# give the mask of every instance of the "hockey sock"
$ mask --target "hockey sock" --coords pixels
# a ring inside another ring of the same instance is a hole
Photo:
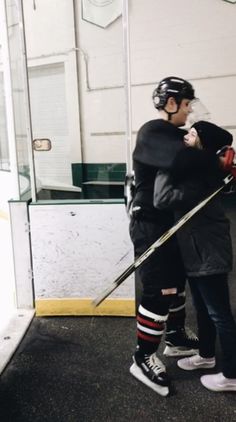
[[[159,315],[152,312],[148,310],[141,305],[139,305],[137,317],[137,340],[139,352],[143,354],[151,354],[155,352],[158,348],[160,342],[165,328],[165,321],[167,320],[168,314],[164,315]]]
[[[166,326],[167,332],[170,331],[174,330],[175,331],[181,328],[184,328],[186,315],[185,305],[186,301],[186,296],[185,291],[182,291],[173,296],[173,299],[169,308],[169,314]]]

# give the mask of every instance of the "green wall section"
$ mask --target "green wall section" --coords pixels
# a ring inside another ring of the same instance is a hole
[[[100,163],[78,164],[74,163],[72,166],[72,171],[73,185],[78,186],[82,188],[82,193],[81,197],[86,199],[123,198],[124,184],[123,186],[126,172],[126,163]]]
[[[73,185],[76,186],[80,187],[82,186],[83,178],[83,173],[82,164],[72,164],[72,175]]]

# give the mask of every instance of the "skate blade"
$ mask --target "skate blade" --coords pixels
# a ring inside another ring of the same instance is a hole
[[[167,396],[169,393],[169,387],[165,387],[157,385],[146,377],[145,376],[142,371],[134,362],[130,368],[130,373],[137,379],[153,390],[157,393],[162,396]]]
[[[197,349],[190,349],[186,350],[182,349],[183,350],[176,348],[178,347],[172,347],[166,346],[163,352],[163,356],[164,355],[168,357],[172,357],[187,356],[191,356],[195,355],[199,353],[199,350]]]

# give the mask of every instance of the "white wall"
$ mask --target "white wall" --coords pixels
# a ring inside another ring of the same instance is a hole
[[[123,86],[123,76],[124,72],[123,63],[123,29],[121,17],[105,29],[101,28],[82,19],[82,10],[78,6],[76,17],[78,32],[77,42],[81,50],[78,55],[80,72],[79,77],[82,118],[83,123],[82,128],[84,152],[84,162],[126,162],[125,138],[124,136],[125,128],[125,94]]]
[[[222,125],[236,125],[232,99],[236,91],[236,58],[234,53],[236,45],[236,29],[235,25],[236,13],[236,6],[221,0],[191,0],[191,6],[189,0],[179,0],[173,8],[173,0],[150,0],[146,2],[142,0],[132,0],[130,14],[132,62],[132,82],[140,86],[133,89],[133,120],[135,130],[142,121],[149,118],[152,106],[149,94],[157,81],[168,75],[178,75],[191,81],[196,89],[196,94],[200,97],[212,114],[212,120]],[[145,88],[142,84],[147,83],[151,84]],[[137,100],[144,99],[143,105]]]
[[[236,120],[234,110],[234,99],[236,92],[236,57],[234,53],[236,45],[236,5],[220,0],[191,0],[191,7],[189,0],[129,0],[130,18],[130,33],[132,88],[133,131],[136,132],[143,122],[156,116],[151,99],[152,90],[161,78],[170,75],[181,76],[191,81],[196,89],[196,93],[211,112],[212,121],[236,133]],[[68,114],[70,118],[69,126],[71,131],[69,138],[71,149],[70,157],[72,162],[79,162],[81,157],[80,144],[80,128],[82,135],[83,162],[124,162],[126,153],[125,144],[125,101],[123,85],[123,59],[122,18],[118,19],[105,29],[83,20],[81,15],[81,1],[77,2],[75,17],[77,22],[77,53],[79,64],[79,92],[81,109],[79,113],[75,73],[76,69],[74,59],[75,36],[73,25],[73,0],[42,0],[36,3],[36,11],[31,0],[24,0],[29,66],[52,63],[60,59],[62,62],[70,60],[65,73]]]
[[[163,77],[170,75],[177,75],[190,80],[196,89],[196,93],[201,99],[211,114],[212,121],[229,128],[235,135],[236,121],[234,110],[234,99],[236,92],[236,58],[234,53],[236,45],[236,5],[230,4],[221,0],[191,0],[191,8],[189,0],[181,0],[176,3],[170,0],[130,0],[130,36],[132,95],[132,110],[133,130],[137,131],[143,122],[156,116],[151,99],[152,90]],[[91,92],[84,91],[84,107],[88,110],[87,102],[93,103],[92,110],[96,110],[97,102],[102,112],[104,122],[109,115],[113,124],[109,123],[102,129],[97,120],[90,120],[85,110],[84,129],[87,133],[86,150],[90,158],[91,144],[96,145],[101,144],[101,139],[105,145],[105,139],[113,141],[109,133],[113,130],[121,130],[121,125],[118,117],[116,129],[113,122],[114,110],[119,115],[123,113],[124,109],[122,89],[113,90],[108,93],[101,88],[104,84],[103,67],[107,67],[106,76],[106,87],[117,85],[122,81],[121,68],[115,73],[112,52],[116,55],[116,61],[122,62],[122,50],[117,47],[121,41],[121,27],[119,32],[117,23],[104,31],[85,22],[80,21],[80,42],[89,57],[95,55],[97,66],[94,68],[88,64],[88,73],[91,84]],[[124,154],[123,141],[124,137],[121,133],[116,144],[112,146],[111,155],[119,143],[120,153]],[[117,42],[116,49],[106,38],[106,32],[107,38]],[[110,99],[112,99],[112,110],[108,112]],[[106,136],[101,137],[101,132],[107,132]],[[92,136],[93,132],[97,132],[97,136]]]
[[[191,0],[191,7],[189,0],[180,0],[176,3],[171,0],[130,0],[130,34],[132,97],[132,109],[133,131],[137,131],[142,123],[156,116],[151,99],[152,90],[163,77],[170,75],[176,75],[190,80],[196,89],[196,93],[211,112],[212,121],[229,128],[236,135],[236,121],[233,102],[236,92],[236,57],[234,53],[236,46],[236,5],[230,4],[221,0]],[[108,152],[107,147],[110,146],[109,152],[110,156],[115,155],[117,160],[125,157],[123,134],[112,136],[111,132],[122,132],[124,125],[121,117],[124,112],[124,100],[122,88],[112,89],[107,88],[122,85],[122,32],[121,21],[116,22],[105,30],[82,21],[80,16],[79,22],[80,44],[88,58],[88,77],[91,89],[86,91],[83,78],[79,88],[83,99],[83,120],[85,144],[85,156],[88,161],[93,160],[96,147],[100,148],[102,158],[107,158]],[[84,59],[80,57],[82,72],[84,67]]]
[[[35,9],[32,0],[23,0],[27,33],[27,49],[30,56],[50,55],[53,53],[63,52],[73,46],[74,41],[73,14],[73,7],[72,9],[73,2],[70,0],[41,0],[35,2]]]

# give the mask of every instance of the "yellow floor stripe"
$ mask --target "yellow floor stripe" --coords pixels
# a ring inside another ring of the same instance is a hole
[[[88,299],[64,298],[62,299],[56,298],[52,299],[40,299],[36,300],[35,304],[36,312],[36,316],[63,316],[61,315],[82,316],[135,316],[135,303],[134,299],[108,299],[103,302],[99,307],[95,308],[91,305],[92,299]]]

